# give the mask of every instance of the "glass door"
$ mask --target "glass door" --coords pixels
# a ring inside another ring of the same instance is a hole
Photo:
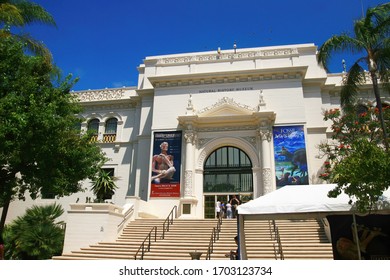
[[[204,204],[205,202],[204,209],[204,218],[209,219],[211,218],[212,219],[216,217],[215,210],[215,196],[213,195],[206,195],[204,198]]]

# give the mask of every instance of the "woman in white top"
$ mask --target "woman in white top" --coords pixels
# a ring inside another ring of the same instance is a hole
[[[226,206],[226,208],[227,218],[230,219],[232,218],[232,204],[231,206],[230,202],[227,202],[225,206]]]
[[[219,201],[217,201],[216,206],[215,210],[216,208],[216,217],[219,218],[221,213],[221,202]]]

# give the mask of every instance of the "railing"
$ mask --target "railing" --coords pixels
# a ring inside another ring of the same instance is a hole
[[[144,240],[140,247],[136,253],[134,257],[135,260],[137,260],[137,256],[140,251],[141,251],[140,261],[141,260],[143,260],[145,252],[150,252],[151,247],[151,243],[152,233],[154,230],[154,242],[158,241],[157,240],[157,228],[155,225]],[[145,250],[145,244],[147,241],[147,246]]]
[[[177,206],[174,206],[170,213],[168,215],[166,219],[163,224],[161,239],[164,239],[165,237],[165,232],[169,232],[170,226],[171,225],[173,224],[173,219],[176,218],[177,218]]]
[[[221,230],[222,220],[223,222],[222,216],[222,215],[218,217],[217,226],[213,228],[211,236],[209,243],[208,249],[207,251],[206,260],[210,260],[212,254],[214,249],[214,243],[219,240],[219,234]]]
[[[93,143],[97,142],[98,140],[98,135],[92,135],[90,139],[90,142]]]
[[[141,255],[140,260],[143,260],[144,254],[146,252],[150,252],[151,247],[152,235],[153,230],[154,232],[154,242],[158,241],[157,240],[157,226],[154,226],[147,236],[146,237],[136,253],[134,257],[135,260],[137,260],[137,256],[141,251]],[[161,238],[162,239],[166,238],[165,237],[165,232],[169,232],[169,225],[173,223],[173,219],[177,217],[177,206],[174,206],[173,208],[166,219],[163,224],[163,232]],[[148,241],[148,245],[147,246],[145,250],[145,245],[146,241]]]
[[[134,213],[134,205],[131,205],[125,212],[123,216],[123,217],[122,221],[118,224],[117,229],[118,227],[118,231],[119,233],[127,221]]]
[[[271,239],[275,240],[276,242],[276,246],[274,242],[274,251],[275,259],[278,259],[278,255],[281,260],[284,260],[284,255],[279,232],[277,225],[276,227],[275,219],[271,221],[273,222],[269,221],[270,232],[271,234]]]
[[[328,240],[330,242],[332,241],[331,236],[330,230],[330,226],[328,220],[325,218],[320,218],[322,219],[317,219],[317,223],[318,222],[320,227],[323,229]]]
[[[103,143],[111,143],[115,142],[116,138],[116,134],[114,133],[112,134],[104,134],[103,137]]]

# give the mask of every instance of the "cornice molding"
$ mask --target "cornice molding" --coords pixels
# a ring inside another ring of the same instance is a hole
[[[125,110],[129,109],[134,108],[133,104],[129,103],[114,103],[112,104],[95,104],[87,105],[83,104],[83,106],[86,110],[91,111],[112,110],[116,110],[120,109]]]
[[[157,60],[156,66],[167,65],[173,65],[193,63],[209,63],[213,61],[215,62],[235,60],[243,60],[254,59],[287,57],[298,56],[299,54],[298,48],[284,48],[280,49],[270,49],[266,50],[246,51],[240,51],[236,53],[230,51],[212,54],[191,55],[185,56],[164,57]]]
[[[305,76],[308,66],[290,66],[292,67],[268,68],[235,71],[221,71],[201,73],[187,73],[175,75],[158,76],[148,77],[148,78],[152,85],[156,88],[178,87],[185,86],[201,85],[214,84],[222,84],[244,82],[271,81],[276,81],[297,79],[301,80]]]

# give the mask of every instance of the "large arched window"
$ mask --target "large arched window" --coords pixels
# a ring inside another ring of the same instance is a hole
[[[107,120],[105,124],[105,133],[103,138],[103,142],[113,142],[116,140],[117,128],[117,122],[118,122],[116,118],[111,118]]]
[[[215,150],[207,159],[204,166],[204,192],[209,193],[241,193],[245,192],[246,193],[253,192],[253,187],[252,164],[246,153],[236,147],[227,146]]]
[[[97,119],[93,119],[88,122],[88,132],[91,132],[92,134],[92,139],[90,140],[97,141],[98,136],[99,126],[100,121]]]

